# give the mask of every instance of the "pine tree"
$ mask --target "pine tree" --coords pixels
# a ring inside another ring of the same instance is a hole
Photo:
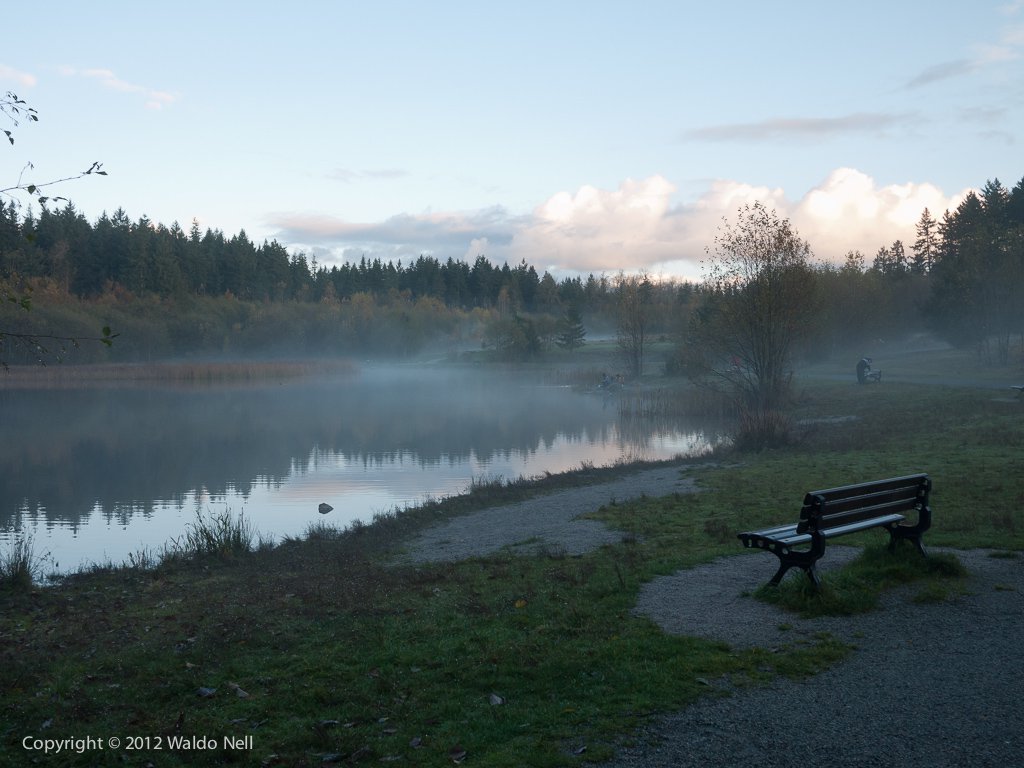
[[[916,227],[917,238],[912,246],[913,256],[911,264],[911,272],[915,274],[924,274],[930,271],[938,256],[939,244],[938,225],[926,207]]]
[[[585,342],[586,331],[584,327],[581,314],[576,307],[570,307],[559,323],[559,329],[556,342],[560,348],[572,351],[583,346]]]

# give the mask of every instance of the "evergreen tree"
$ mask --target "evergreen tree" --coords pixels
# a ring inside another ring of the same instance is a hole
[[[582,320],[582,316],[577,307],[571,305],[564,316],[560,321],[556,341],[560,348],[572,351],[585,345],[586,331]]]
[[[938,225],[926,206],[916,226],[916,239],[912,247],[913,257],[911,264],[911,271],[915,274],[925,274],[929,272],[937,259],[939,250],[939,240]]]

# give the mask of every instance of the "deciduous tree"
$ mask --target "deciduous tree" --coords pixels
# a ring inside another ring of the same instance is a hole
[[[749,409],[762,412],[779,407],[789,387],[793,352],[798,341],[808,333],[818,308],[815,277],[809,244],[800,237],[789,221],[759,202],[740,207],[736,222],[723,221],[705,264],[706,304],[695,314],[691,332],[691,346],[696,353],[697,371],[705,378],[723,384]]]

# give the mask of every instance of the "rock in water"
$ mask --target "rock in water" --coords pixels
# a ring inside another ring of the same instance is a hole
[[[326,503],[321,503],[318,508],[318,511],[322,514],[326,514],[333,510],[332,506]]]

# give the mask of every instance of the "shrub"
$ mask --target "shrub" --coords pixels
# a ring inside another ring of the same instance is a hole
[[[789,415],[778,410],[745,409],[741,412],[733,446],[742,451],[755,451],[792,445],[795,441],[794,422]]]

